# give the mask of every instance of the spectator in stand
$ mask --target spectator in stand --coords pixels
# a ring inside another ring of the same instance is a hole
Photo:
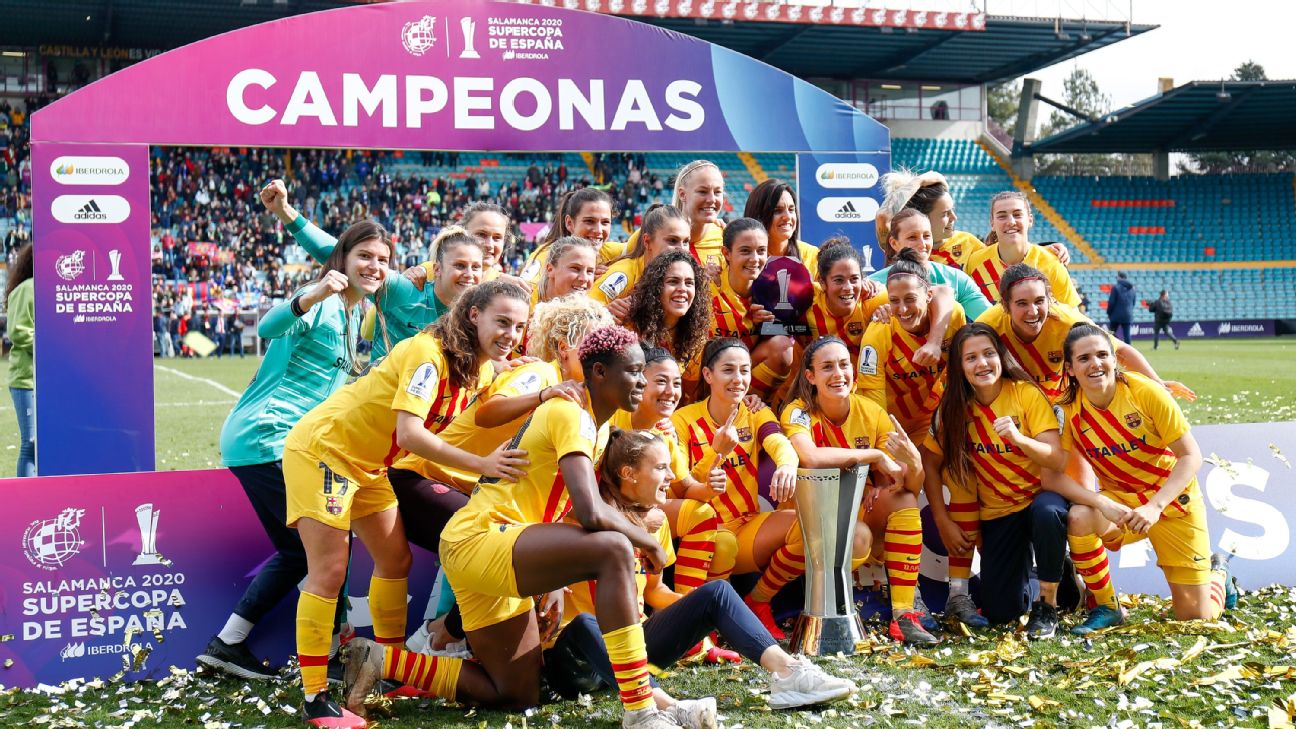
[[[174,351],[171,346],[172,343],[169,331],[168,317],[163,312],[161,307],[155,308],[154,323],[154,332],[159,356],[165,358],[174,357]]]
[[[16,477],[36,477],[34,414],[34,385],[32,363],[34,336],[34,314],[32,248],[30,244],[20,249],[9,271],[9,278],[5,292],[8,336],[12,344],[9,362],[9,388],[18,420],[20,439]]]
[[[1173,306],[1166,290],[1161,290],[1157,299],[1147,304],[1147,308],[1154,316],[1154,350],[1158,348],[1160,335],[1163,330],[1168,338],[1174,343],[1175,349],[1179,349],[1180,344],[1170,326],[1173,315]]]
[[[1126,344],[1130,343],[1134,305],[1136,296],[1135,287],[1128,279],[1126,273],[1118,272],[1117,281],[1113,286],[1109,295],[1107,311],[1108,311],[1109,327],[1112,333],[1120,336]],[[1123,336],[1120,332],[1123,327]]]

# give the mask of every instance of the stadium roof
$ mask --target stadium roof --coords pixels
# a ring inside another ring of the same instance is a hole
[[[1296,149],[1296,81],[1198,81],[1185,84],[1102,117],[1027,145],[1028,154],[1056,153],[1132,153],[1162,151],[1182,151],[1186,152]]]
[[[756,58],[802,78],[864,78],[984,83],[1008,80],[1151,30],[1158,26],[1106,21],[984,16],[984,29],[865,27],[821,23],[751,22],[680,17],[639,17],[635,19],[710,41]],[[356,4],[365,0],[77,0],[0,0],[0,45],[24,47],[56,45],[79,47],[109,46],[166,50],[234,29],[295,14]]]

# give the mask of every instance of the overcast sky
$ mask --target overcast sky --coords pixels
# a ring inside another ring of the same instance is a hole
[[[1115,110],[1155,94],[1158,77],[1173,77],[1176,86],[1194,80],[1216,80],[1228,77],[1242,61],[1253,60],[1263,66],[1269,79],[1296,79],[1296,0],[1233,0],[1227,3],[1216,0],[1133,0],[1133,21],[1137,24],[1156,24],[1162,27],[1032,74],[1043,81],[1042,94],[1062,99],[1062,81],[1077,66],[1089,69],[1110,99]],[[993,0],[988,11],[997,15]]]

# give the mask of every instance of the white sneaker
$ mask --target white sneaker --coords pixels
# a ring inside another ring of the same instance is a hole
[[[637,710],[624,712],[622,720],[622,729],[677,729],[681,725],[665,712],[658,710],[654,705],[646,708]]]
[[[424,621],[416,632],[406,640],[405,647],[407,651],[425,655],[466,659],[472,658],[472,654],[467,644],[466,640],[448,643],[443,649],[439,650],[431,648],[432,637],[428,626],[430,621]]]
[[[430,632],[428,628],[429,621],[425,620],[420,623],[418,630],[407,639],[405,643],[405,649],[410,652],[423,654],[427,654],[430,641]]]
[[[768,702],[772,709],[784,709],[826,703],[842,699],[854,692],[856,687],[852,681],[831,676],[803,656],[798,656],[788,675],[781,678],[771,674],[770,681],[770,694]]]
[[[699,699],[689,700],[680,700],[672,706],[664,710],[665,714],[686,729],[717,729],[717,706],[716,701],[712,696]]]

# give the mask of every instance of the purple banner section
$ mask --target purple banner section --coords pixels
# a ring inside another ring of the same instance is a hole
[[[170,665],[191,668],[209,640],[224,624],[244,588],[274,551],[236,479],[226,470],[1,480],[7,507],[0,515],[0,648],[0,662],[14,661],[0,676],[3,685],[29,687],[41,683],[53,684],[77,677],[110,677],[120,673],[128,680],[164,678]],[[280,667],[293,651],[295,591],[256,627],[248,646]],[[411,578],[411,631],[419,624],[435,573],[435,558],[416,548]],[[365,597],[373,564],[357,543],[353,564],[351,624],[362,629],[370,625]]]
[[[1170,325],[1171,330],[1177,338],[1184,339],[1223,337],[1263,337],[1276,335],[1276,323],[1273,319],[1255,320],[1194,320],[1172,321]],[[1152,339],[1154,331],[1153,323],[1137,322],[1131,328],[1131,338]],[[1102,313],[1097,315],[1101,321]]]
[[[34,254],[36,435],[38,472],[43,475],[145,471],[155,468],[150,273],[150,229],[148,147],[141,145],[111,145],[32,143],[35,250]]]
[[[678,33],[611,16],[539,5],[449,1],[386,3],[295,16],[220,35],[136,64],[44,108],[33,116],[33,140],[135,142],[157,144],[480,150],[743,150],[758,151],[887,149],[887,132],[883,126],[815,86],[742,55]],[[139,89],[166,89],[166,93],[140,93]]]
[[[862,253],[866,266],[865,274],[884,267],[885,253],[876,239],[875,218],[885,193],[878,182],[881,175],[890,170],[890,153],[884,150],[849,154],[807,153],[798,154],[797,185],[802,240],[819,246],[832,236],[846,235]]]

